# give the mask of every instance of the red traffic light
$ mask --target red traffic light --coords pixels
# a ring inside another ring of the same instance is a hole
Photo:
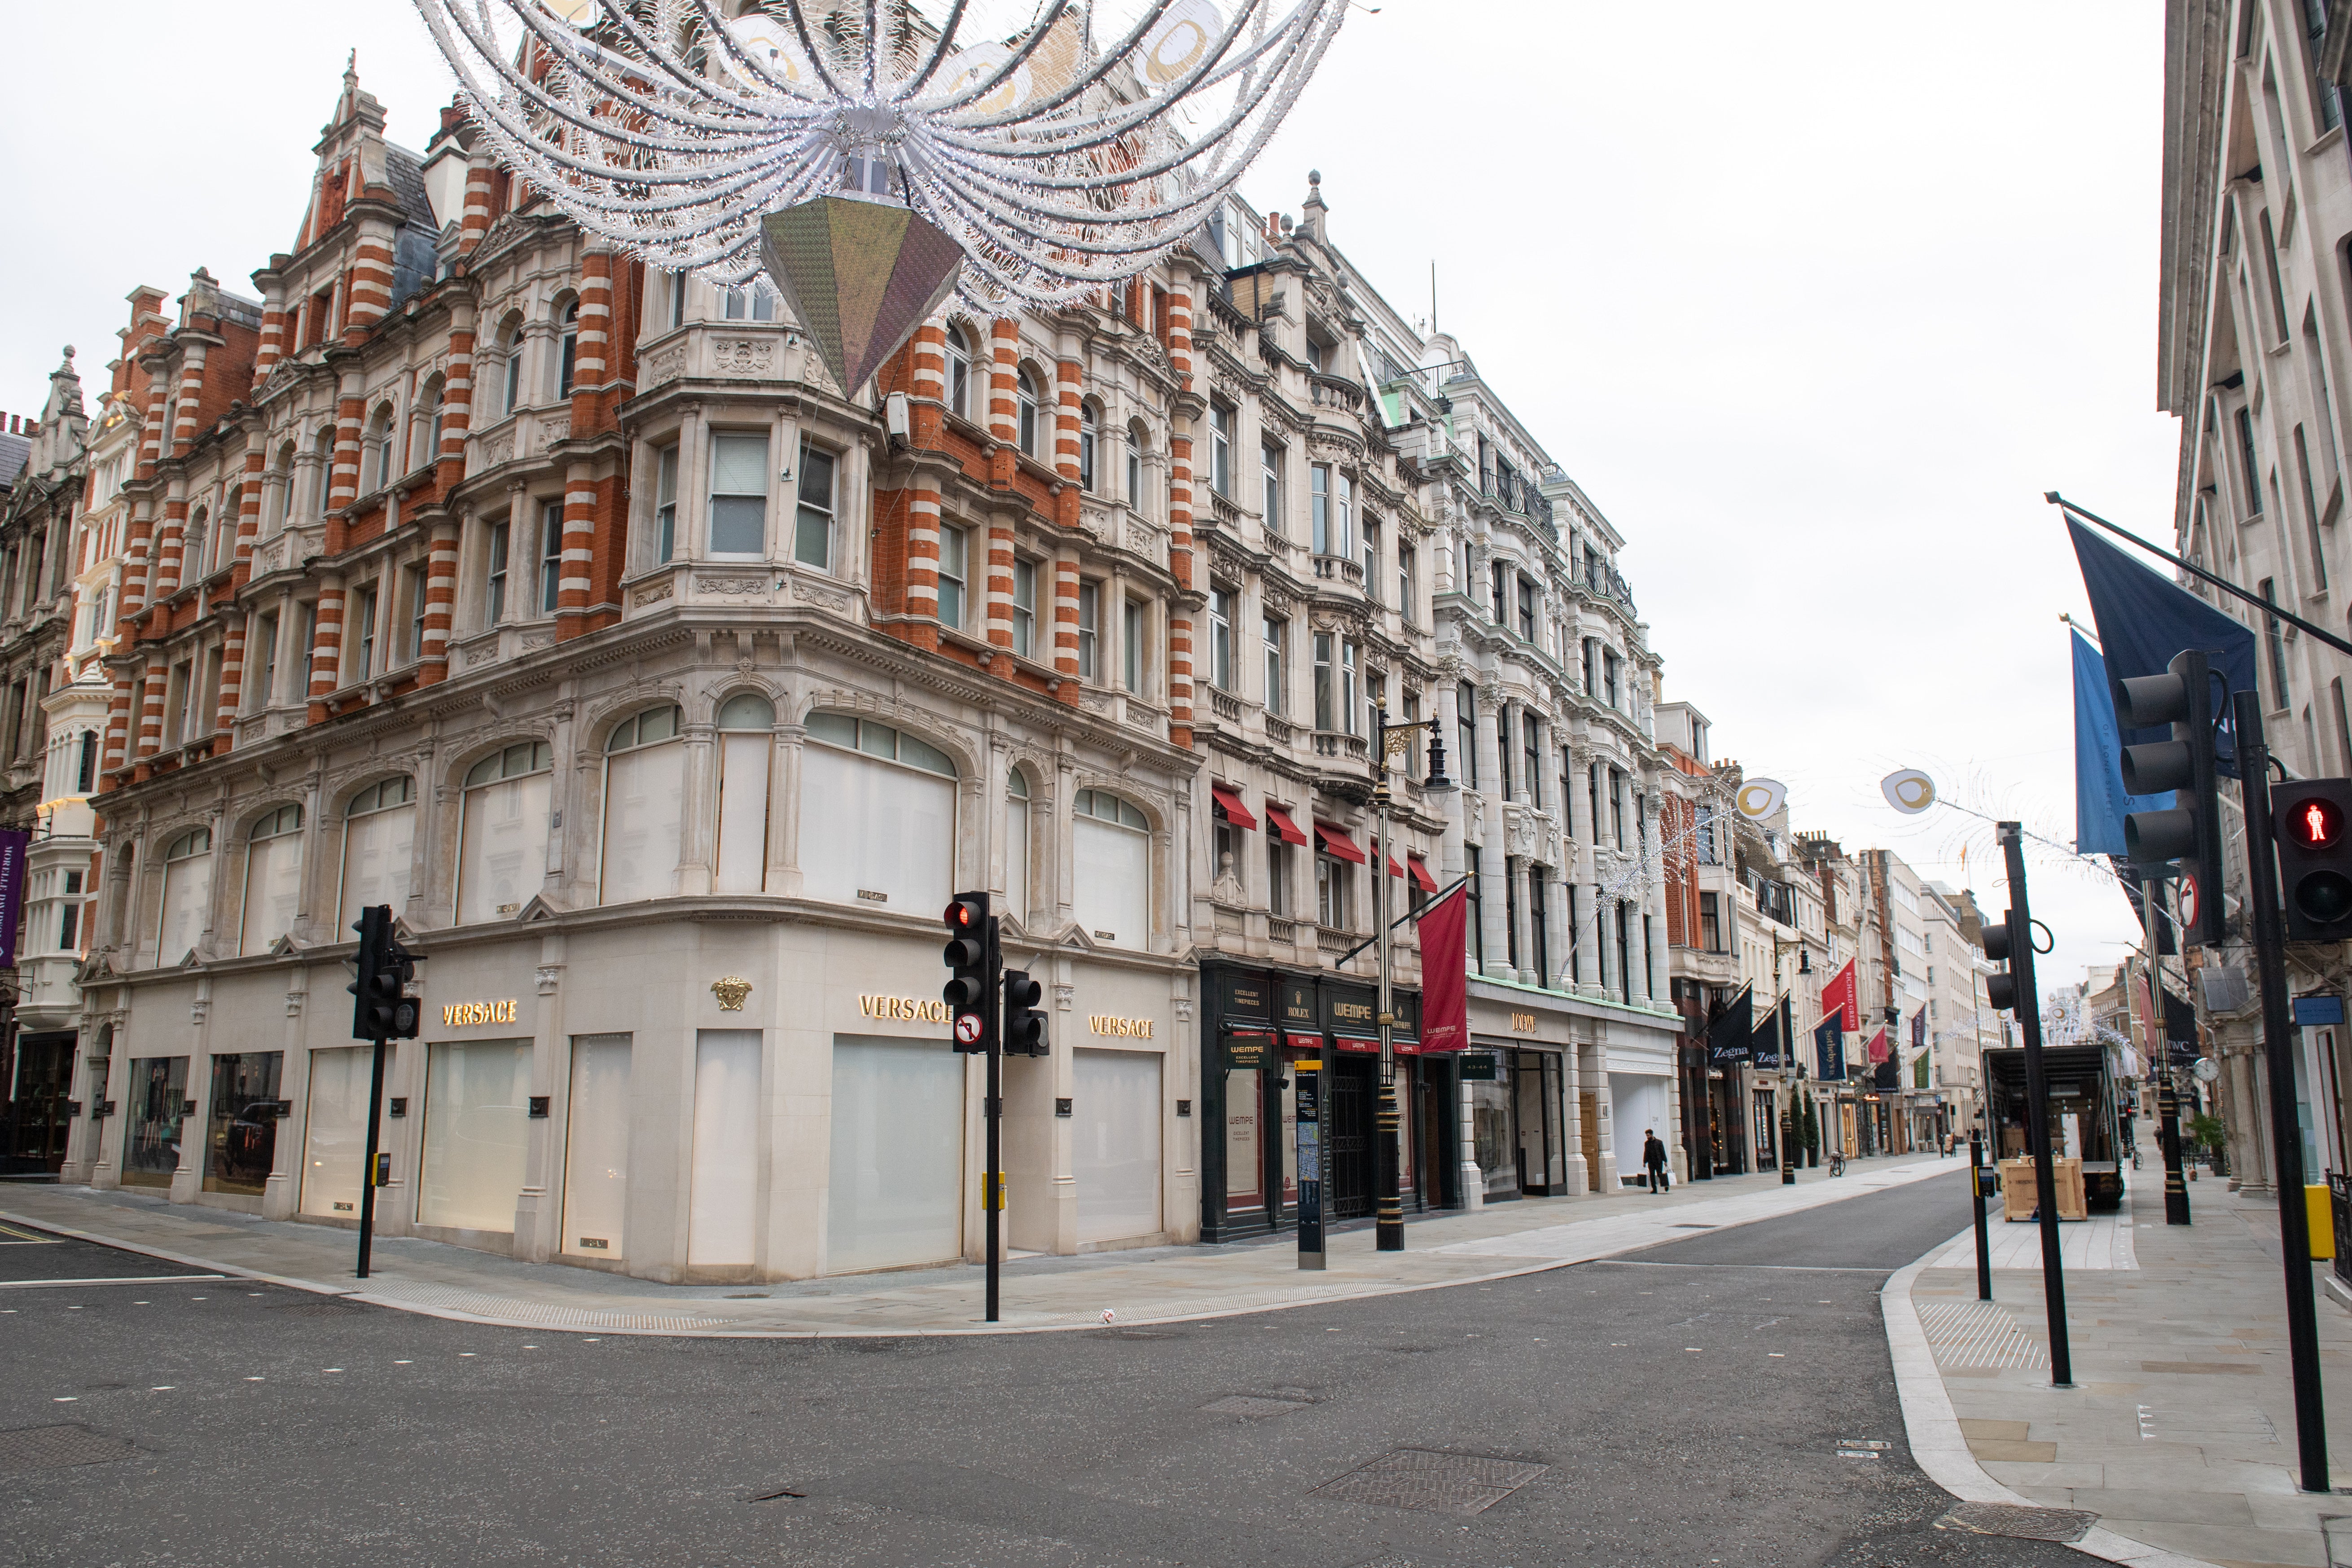
[[[2344,828],[2344,811],[2333,801],[2315,795],[2295,803],[2284,815],[2282,820],[2287,834],[2297,846],[2307,849],[2324,849],[2336,843]]]
[[[968,893],[957,896],[946,908],[943,914],[943,922],[950,930],[960,932],[984,930],[988,912],[987,895]]]

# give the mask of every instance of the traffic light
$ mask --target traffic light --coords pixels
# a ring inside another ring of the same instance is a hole
[[[2336,941],[2352,935],[2352,779],[2299,781],[2272,787],[2273,815],[2289,941]]]
[[[1984,923],[1980,929],[1981,944],[1987,959],[2011,965],[2013,952],[2012,913],[2005,910],[2002,923]],[[1988,1003],[1997,1011],[2012,1011],[2016,1003],[2016,984],[2012,963],[2011,968],[1985,978]]]
[[[996,966],[996,926],[990,914],[990,900],[987,892],[957,893],[944,912],[943,922],[951,935],[943,951],[943,960],[952,973],[941,994],[953,1015],[954,1048],[966,1053],[986,1050],[993,1012],[992,973]]]
[[[374,1040],[415,1037],[419,1031],[419,1007],[415,999],[404,994],[415,976],[415,957],[400,944],[394,931],[390,905],[367,906],[352,928],[361,936],[355,961],[355,980],[346,987],[356,998],[352,1030],[354,1038]]]
[[[2124,748],[2119,773],[2126,792],[2137,795],[2177,792],[2170,809],[2128,813],[2124,822],[2126,855],[2138,867],[2179,863],[2179,938],[2186,945],[2210,946],[2222,942],[2223,864],[2209,661],[2204,652],[2191,649],[2177,654],[2165,675],[2123,679],[2117,721],[2126,731],[2170,724],[2173,739]]]
[[[1042,996],[1042,985],[1024,971],[1008,971],[1003,975],[1003,1052],[1006,1055],[1046,1056],[1051,1053],[1045,1037],[1045,1016],[1036,1006]]]

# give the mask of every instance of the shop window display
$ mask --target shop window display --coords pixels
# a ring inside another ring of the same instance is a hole
[[[254,1052],[213,1057],[205,1191],[260,1196],[274,1165],[283,1052]]]
[[[121,1182],[125,1186],[169,1187],[181,1165],[181,1145],[187,1083],[187,1057],[135,1059],[131,1064],[127,1098]]]

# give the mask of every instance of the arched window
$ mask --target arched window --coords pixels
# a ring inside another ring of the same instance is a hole
[[[923,915],[946,905],[953,874],[956,765],[942,751],[888,726],[843,714],[815,712],[805,721],[809,744],[803,748],[800,858],[809,896],[845,903],[881,904]]]
[[[446,416],[445,378],[437,374],[428,379],[420,400],[415,437],[407,466],[413,471],[430,466],[438,460]]]
[[[369,423],[362,457],[367,465],[368,480],[362,486],[362,494],[383,489],[393,478],[394,446],[393,434],[394,416],[391,404],[385,403],[378,405]]]
[[[1077,922],[1098,942],[1139,949],[1149,945],[1150,837],[1147,818],[1136,806],[1104,790],[1080,790],[1073,802],[1072,877]]]
[[[268,531],[273,535],[281,530],[290,519],[294,503],[293,488],[296,478],[297,447],[290,441],[282,445],[278,452],[276,469],[278,479],[267,521]]]
[[[247,860],[238,952],[258,954],[289,930],[299,910],[303,812],[299,805],[289,804],[264,814],[249,829]]]
[[[680,742],[680,710],[672,703],[644,710],[616,725],[606,740],[605,800],[599,902],[613,904],[674,895],[681,843],[686,750]]]
[[[558,397],[570,397],[573,389],[577,361],[579,306],[576,299],[566,305],[561,316],[558,392]]]
[[[1019,450],[1034,458],[1038,457],[1038,431],[1041,395],[1037,377],[1030,368],[1024,365],[1017,374],[1017,437]]]
[[[968,420],[971,418],[971,388],[972,356],[970,338],[960,325],[950,324],[946,333],[946,405],[950,413]]]
[[[520,321],[509,321],[502,332],[500,341],[504,353],[504,382],[502,411],[507,416],[516,413],[520,405],[523,353],[523,338]]]
[[[181,584],[192,584],[201,579],[205,574],[206,542],[210,528],[211,513],[207,507],[199,506],[193,512],[184,537],[181,574]]]
[[[398,916],[412,889],[415,810],[414,784],[408,775],[400,775],[367,786],[352,797],[345,807],[338,930],[347,930],[370,905],[390,905]]]
[[[1030,871],[1030,831],[1031,793],[1025,775],[1017,766],[1008,772],[1004,858],[1004,887],[1007,910],[1017,919],[1026,923],[1032,916],[1029,902]]]
[[[1097,405],[1092,401],[1081,403],[1078,438],[1078,467],[1081,489],[1093,492],[1097,484],[1097,461],[1099,430],[1099,416]]]
[[[719,793],[717,815],[718,840],[714,890],[722,893],[759,892],[763,889],[767,853],[768,800],[775,715],[772,702],[758,693],[738,693],[720,704],[717,713],[719,750]]]
[[[179,835],[164,847],[156,963],[159,967],[179,963],[194,948],[207,924],[212,879],[212,839],[209,828],[196,827]]]
[[[551,750],[545,742],[529,742],[513,744],[476,764],[466,777],[461,821],[457,923],[469,924],[510,918],[539,890],[544,879],[551,795]]]
[[[1149,448],[1148,434],[1139,421],[1129,423],[1127,433],[1126,468],[1127,486],[1125,499],[1131,509],[1139,512],[1144,511],[1143,455]]]
[[[337,434],[336,428],[331,425],[320,428],[314,440],[314,459],[315,511],[322,520],[327,514],[333,487],[333,470]]]

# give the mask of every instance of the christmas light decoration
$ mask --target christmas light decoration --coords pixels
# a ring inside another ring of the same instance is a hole
[[[1348,0],[1232,0],[1230,19],[1210,0],[764,0],[730,17],[715,0],[415,0],[475,118],[502,159],[583,227],[666,269],[692,269],[724,286],[759,276],[772,216],[821,198],[873,200],[912,209],[907,242],[921,249],[925,226],[950,241],[954,287],[982,315],[1013,301],[1049,307],[1093,295],[1151,265],[1201,227],[1279,124],[1337,34]],[[897,296],[935,309],[940,298],[894,254],[878,258]],[[807,280],[779,279],[788,296]]]

